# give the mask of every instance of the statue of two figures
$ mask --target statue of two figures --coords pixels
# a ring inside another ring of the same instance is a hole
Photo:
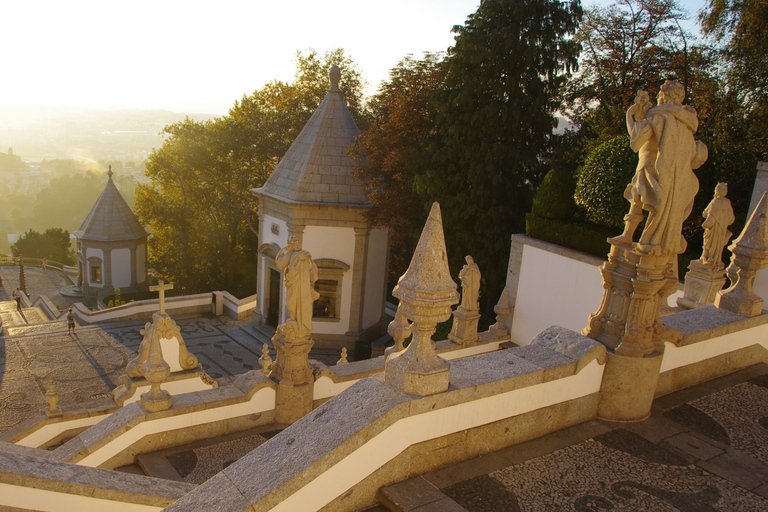
[[[638,155],[638,164],[634,175],[624,194],[630,204],[623,233],[608,240],[612,247],[608,260],[601,269],[605,291],[599,311],[590,316],[589,324],[583,332],[621,355],[640,357],[662,352],[666,328],[660,320],[660,310],[670,295],[677,290],[676,256],[685,251],[687,244],[682,234],[683,223],[691,212],[699,184],[693,171],[706,161],[708,155],[707,146],[693,137],[699,125],[697,115],[692,107],[683,105],[685,89],[677,80],[667,80],[660,88],[654,107],[647,92],[640,90],[625,116],[631,147]],[[643,210],[649,213],[637,244],[633,240],[634,232],[644,217]]]
[[[632,244],[634,232],[643,218],[643,210],[648,211],[648,219],[634,250],[638,255],[671,256],[684,252],[687,244],[682,234],[683,223],[691,213],[693,202],[699,188],[698,180],[693,171],[702,165],[708,157],[708,150],[705,144],[693,138],[699,124],[697,114],[692,107],[682,105],[685,91],[683,86],[675,80],[667,80],[658,93],[657,106],[652,106],[647,92],[639,89],[634,104],[627,110],[626,121],[631,147],[638,155],[638,164],[635,174],[624,195],[631,205],[629,212],[625,217],[625,228],[622,234],[608,240],[612,244]]]

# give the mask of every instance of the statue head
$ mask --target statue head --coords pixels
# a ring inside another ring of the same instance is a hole
[[[661,105],[665,104],[682,105],[685,95],[685,88],[679,81],[667,79],[661,87],[657,97],[657,104]]]
[[[465,260],[467,263],[468,264],[474,264],[474,260],[472,256],[471,255],[467,255],[466,257],[465,255]]]
[[[300,250],[301,246],[299,238],[295,236],[291,236],[288,240],[288,248],[291,250]]]
[[[718,183],[715,189],[715,197],[722,197],[726,196],[728,191],[727,184],[728,183],[724,183],[720,182],[721,183]]]

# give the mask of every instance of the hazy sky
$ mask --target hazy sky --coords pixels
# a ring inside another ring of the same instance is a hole
[[[407,54],[444,50],[454,42],[451,28],[476,10],[479,0],[388,0],[374,3],[369,0],[283,0],[222,0],[201,2],[170,0],[133,0],[129,2],[75,0],[10,1],[2,5],[0,97],[0,106],[37,105],[137,108],[160,108],[179,112],[225,114],[236,100],[274,79],[291,80],[294,72],[296,51],[313,48],[321,52],[342,46],[358,64],[373,93],[392,67]],[[693,14],[704,5],[705,0],[682,0],[682,4]]]

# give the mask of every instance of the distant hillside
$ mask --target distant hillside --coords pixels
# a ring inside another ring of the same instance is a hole
[[[176,113],[163,110],[112,110],[40,106],[28,107],[0,107],[0,149],[13,148],[13,153],[27,162],[74,158],[87,161],[110,160],[142,162],[153,149],[162,145],[163,139],[161,132],[165,126],[189,118],[197,120],[214,119],[214,115]]]

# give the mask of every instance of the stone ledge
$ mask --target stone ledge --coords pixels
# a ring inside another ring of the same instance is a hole
[[[503,350],[451,362],[451,383],[448,391],[427,397],[419,397],[398,392],[383,382],[382,374],[358,382],[221,472],[254,508],[267,510],[280,503],[404,418],[415,418],[422,414],[528,387],[577,373],[576,368],[594,360],[604,359],[605,347],[577,333],[555,326],[546,331],[540,341],[541,346],[520,351],[532,360],[515,355],[516,349]],[[167,510],[194,510],[194,502],[210,493],[206,483]],[[560,366],[567,367],[567,372],[547,372]]]
[[[162,507],[170,504],[195,488],[192,484],[164,480],[143,476],[104,470],[44,459],[28,455],[0,451],[0,482],[5,484],[52,491],[110,500]]]
[[[764,311],[761,315],[750,317],[741,316],[726,310],[710,306],[680,312],[660,318],[667,328],[673,329],[683,333],[683,338],[676,345],[680,347],[693,344],[704,340],[711,339],[759,326],[768,323],[768,312]]]

